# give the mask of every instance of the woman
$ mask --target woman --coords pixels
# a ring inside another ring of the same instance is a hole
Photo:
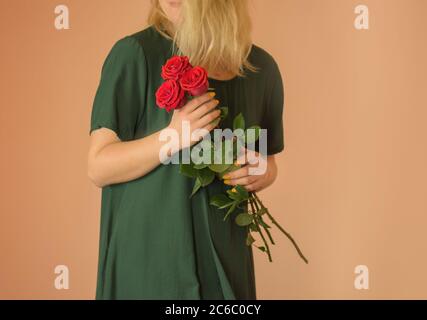
[[[218,181],[200,191],[190,199],[193,181],[179,173],[179,166],[160,164],[159,153],[163,143],[159,141],[160,132],[166,128],[181,131],[182,120],[190,121],[192,131],[202,128],[213,130],[212,121],[219,117],[218,104],[229,107],[231,113],[222,126],[231,127],[231,119],[242,111],[249,125],[259,124],[268,130],[268,165],[265,174],[258,176],[249,176],[247,165],[231,173],[225,182],[229,185],[242,185],[252,191],[260,191],[273,183],[277,175],[274,154],[283,151],[283,87],[279,69],[273,58],[264,50],[252,44],[250,36],[250,22],[246,0],[158,0],[153,2],[148,28],[118,41],[111,50],[103,66],[100,84],[94,101],[91,124],[91,142],[88,164],[89,177],[98,186],[103,188],[102,203],[99,264],[96,299],[256,299],[252,249],[245,244],[245,229],[237,226],[232,218],[223,222],[224,212],[209,205],[209,197],[229,187]],[[156,107],[155,92],[162,82],[160,75],[161,66],[176,53],[188,56],[192,64],[202,66],[208,71],[210,86],[215,89],[216,97],[208,94],[199,97],[171,114]]]

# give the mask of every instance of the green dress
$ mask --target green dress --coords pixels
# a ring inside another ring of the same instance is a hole
[[[161,165],[145,176],[130,182],[108,186],[102,189],[100,244],[96,299],[256,299],[252,249],[245,244],[246,230],[236,225],[233,218],[223,222],[224,212],[209,205],[209,196],[223,192],[227,187],[218,180],[189,199],[195,182],[179,173],[179,165]],[[103,128],[114,130],[122,142],[142,138],[164,128],[169,124],[172,114],[158,108],[155,99],[155,92],[162,82],[160,74],[162,65],[174,54],[172,41],[164,37],[153,26],[119,40],[113,47],[103,65],[100,82],[93,105],[90,131]],[[254,45],[249,59],[260,71],[248,72],[245,78],[237,77],[228,81],[210,79],[210,87],[215,88],[221,106],[227,106],[231,109],[228,119],[223,122],[223,127],[231,127],[233,117],[242,111],[249,126],[257,124],[268,130],[268,154],[272,155],[283,150],[283,85],[279,69],[273,58],[264,50]]]

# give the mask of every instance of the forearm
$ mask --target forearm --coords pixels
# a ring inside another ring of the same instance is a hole
[[[91,180],[99,187],[131,181],[142,177],[150,172],[158,166],[164,159],[160,159],[160,150],[162,153],[162,157],[168,157],[173,150],[167,150],[170,153],[163,155],[164,152],[165,142],[160,139],[161,134],[163,130],[141,139],[128,142],[121,142],[114,131],[106,128],[101,128],[91,133],[91,141],[88,159],[88,174]],[[174,111],[172,118],[169,125],[166,129],[172,130],[181,137],[181,132],[184,122],[188,125],[190,130],[190,134],[202,129],[208,132],[212,131],[216,125],[215,121],[221,114],[220,110],[214,110],[220,101],[213,99],[214,93],[208,93],[193,99],[182,108]],[[189,141],[191,145],[198,141]],[[180,145],[179,149],[187,146]],[[173,152],[178,151],[174,148]],[[168,149],[173,148],[170,145]]]
[[[106,145],[99,150],[95,150],[90,154],[88,166],[89,170],[89,177],[97,186],[102,187],[109,185],[131,181],[144,176],[160,165],[159,153],[161,148],[164,144],[164,142],[159,141],[160,131],[148,136],[137,140],[126,142],[119,141]]]

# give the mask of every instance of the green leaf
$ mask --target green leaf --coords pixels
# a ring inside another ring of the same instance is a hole
[[[207,168],[197,171],[198,175],[198,181],[199,179],[202,186],[203,187],[205,187],[213,182],[215,178],[215,173],[208,168]]]
[[[231,199],[239,201],[240,200],[240,196],[239,193],[235,192],[233,192],[234,187],[233,189],[227,190],[227,193],[228,195]]]
[[[180,173],[188,177],[192,178],[196,178],[197,176],[197,171],[193,166],[192,164],[180,164]]]
[[[249,226],[253,221],[253,216],[247,213],[242,213],[238,215],[235,220],[237,225],[242,226],[240,227]]]
[[[246,144],[252,144],[259,140],[261,129],[261,127],[257,126],[252,126],[246,130],[245,134]],[[250,135],[249,133],[250,131]]]
[[[219,194],[214,196],[213,196],[210,201],[211,206],[212,205],[220,208],[228,205],[232,205],[233,201],[231,201],[229,197],[228,197],[224,194]]]
[[[257,247],[260,251],[265,252],[267,251],[265,247],[263,246],[259,246],[261,247]]]
[[[256,212],[257,215],[262,216],[266,213],[267,213],[267,209],[266,208],[262,208]]]
[[[197,170],[201,170],[206,168],[210,165],[206,164],[202,163],[203,164],[198,164],[194,165],[194,166],[193,168]]]
[[[266,223],[265,222],[263,219],[258,219],[260,225],[266,229],[270,229],[272,227],[270,226]]]
[[[241,113],[235,117],[233,123],[233,128],[234,130],[239,129],[245,130],[245,121],[244,117],[242,113]]]
[[[255,223],[251,223],[253,224],[249,225],[249,230],[253,232],[257,232],[258,231],[258,227]]]
[[[231,207],[234,203],[235,202],[230,202],[225,205],[218,208],[220,209],[225,209]]]
[[[238,186],[235,187],[231,189],[227,190],[227,193],[230,198],[234,200],[238,200],[240,203],[249,199],[249,194],[247,190],[243,187],[238,185]]]
[[[249,193],[243,186],[237,185],[235,188],[239,195],[241,200],[247,200],[249,197]]]
[[[229,108],[227,107],[221,107],[220,110],[221,112],[220,119],[223,120],[228,117],[229,112]]]
[[[256,240],[255,240],[250,232],[249,231],[247,236],[246,243],[247,246],[251,246]]]
[[[194,187],[192,193],[190,197],[193,197],[199,190],[202,186],[202,184],[200,180],[199,179],[198,177],[195,182]]]
[[[232,164],[211,164],[210,166],[209,164],[209,169],[217,173],[222,173],[226,171]]]
[[[236,208],[238,203],[237,202],[233,202],[232,206],[230,208],[227,212],[224,218],[224,221],[226,221],[229,216],[234,212]]]

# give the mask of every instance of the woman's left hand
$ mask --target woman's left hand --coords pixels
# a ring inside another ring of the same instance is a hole
[[[239,185],[245,187],[246,190],[250,192],[258,192],[273,184],[277,176],[277,167],[274,156],[263,156],[257,152],[245,149],[243,154],[237,161],[242,167],[234,171],[229,173],[224,176],[224,183],[227,185],[235,186]]]

